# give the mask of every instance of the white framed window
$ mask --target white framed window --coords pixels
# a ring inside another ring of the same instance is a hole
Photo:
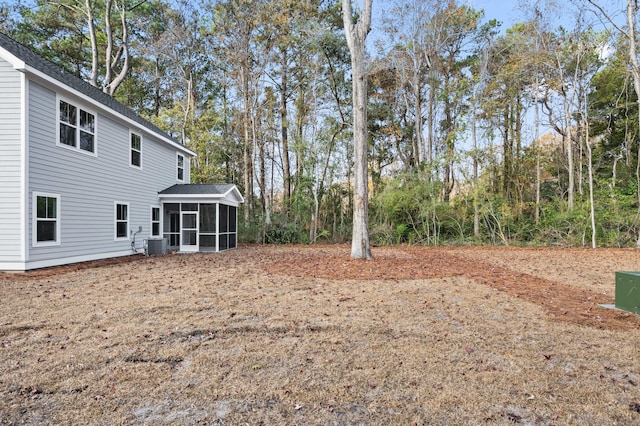
[[[56,194],[43,193],[34,191],[33,196],[32,215],[33,219],[32,240],[32,245],[35,247],[43,246],[60,245],[60,195]]]
[[[81,152],[96,155],[97,150],[96,141],[96,115],[93,113],[80,108],[73,104],[63,99],[58,99],[58,124],[57,145]]]
[[[129,203],[116,201],[114,204],[114,217],[115,221],[114,238],[116,240],[129,240]]]
[[[131,132],[130,135],[130,166],[138,168],[142,168],[142,136],[138,134]]]
[[[161,234],[161,218],[160,211],[161,211],[160,207],[155,206],[151,206],[151,227],[150,225],[151,233],[150,237],[159,237]]]
[[[185,168],[184,170],[185,163],[185,159],[183,155],[179,154],[177,154],[177,180],[181,182],[184,181],[184,174]]]

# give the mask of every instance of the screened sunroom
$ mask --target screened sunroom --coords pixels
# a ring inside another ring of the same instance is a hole
[[[159,198],[161,202],[163,236],[166,240],[168,249],[183,252],[221,251],[236,248],[237,244],[237,210],[240,203],[245,201],[235,185],[231,184],[177,184],[159,193]]]

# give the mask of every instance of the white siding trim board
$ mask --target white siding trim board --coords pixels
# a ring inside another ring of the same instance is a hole
[[[0,104],[0,175],[0,196],[2,206],[0,210],[0,258],[7,262],[17,262],[24,261],[27,255],[26,228],[24,216],[28,209],[25,193],[25,136],[24,97],[26,80],[22,74],[14,69],[13,63],[0,57],[0,92],[3,98]]]
[[[20,252],[22,261],[27,261],[29,257],[28,244],[28,239],[29,225],[28,221],[29,197],[29,183],[28,179],[29,173],[29,146],[27,142],[29,137],[29,129],[27,125],[29,117],[29,98],[28,93],[29,87],[29,81],[24,73],[20,73],[21,91],[21,104],[20,125],[21,129],[20,142],[21,169],[20,184],[21,201],[20,204],[20,235],[21,245]]]
[[[71,264],[106,259],[132,255],[131,249],[123,250],[104,253],[57,258],[38,261],[16,262],[0,262],[0,270],[7,271],[25,271],[35,269]]]

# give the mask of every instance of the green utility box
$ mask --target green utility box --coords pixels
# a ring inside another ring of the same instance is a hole
[[[615,307],[620,309],[638,314],[640,314],[640,272],[616,272],[615,301]]]

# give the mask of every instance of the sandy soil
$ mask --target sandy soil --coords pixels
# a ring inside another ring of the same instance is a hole
[[[372,261],[351,260],[348,246],[243,246],[227,253],[138,257],[81,264],[17,274],[0,274],[0,424],[559,424],[640,424],[640,316],[598,306],[614,303],[614,271],[640,269],[640,252],[630,249],[374,248]]]

